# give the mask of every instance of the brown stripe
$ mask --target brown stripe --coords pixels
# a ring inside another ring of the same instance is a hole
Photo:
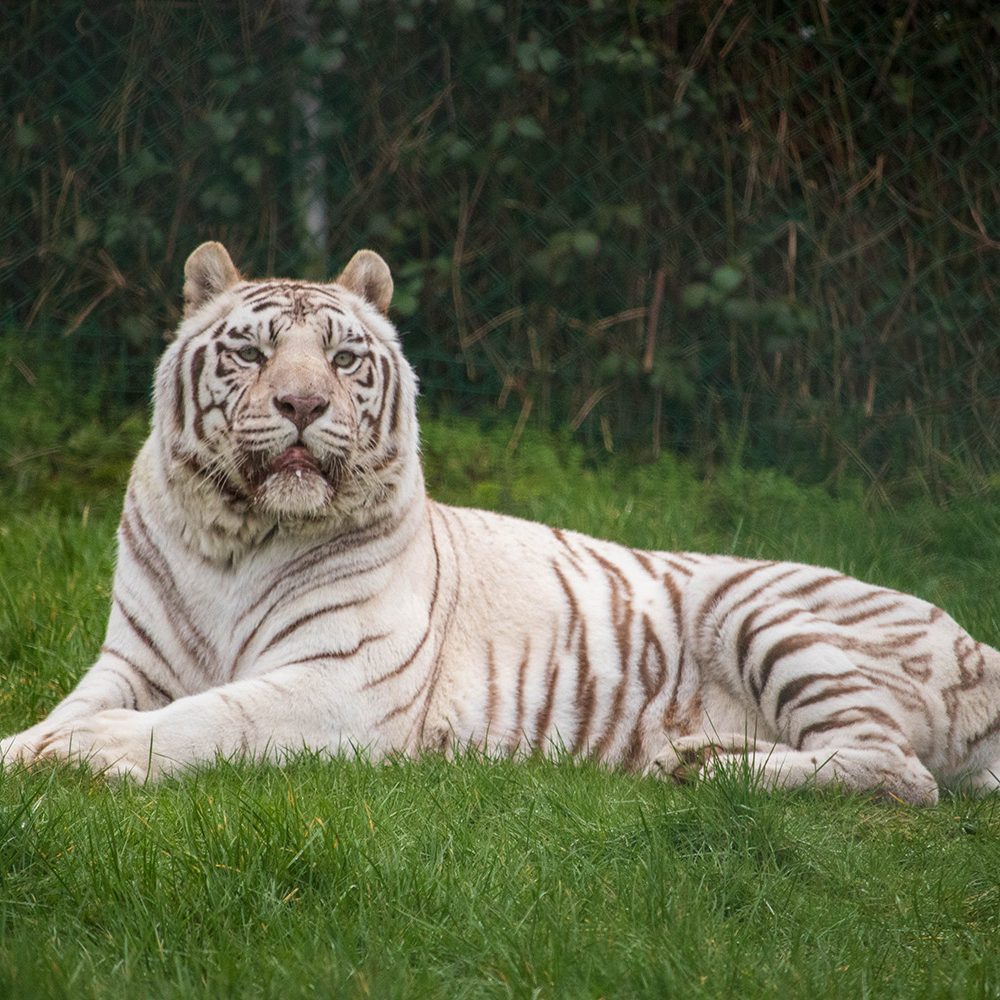
[[[634,596],[634,590],[631,581],[622,569],[588,545],[582,544],[582,548],[602,569],[609,578],[616,580],[620,585],[629,599]]]
[[[550,724],[559,672],[559,665],[556,656],[556,638],[554,637],[548,660],[548,679],[546,699],[536,718],[535,733],[533,744],[536,749],[540,747],[541,742],[547,731]]]
[[[861,622],[899,609],[902,605],[900,601],[895,601],[890,604],[864,610],[845,617],[834,617],[828,613],[824,616],[838,626],[851,626]],[[893,622],[894,626],[901,623]]]
[[[643,644],[639,659],[639,676],[642,682],[647,702],[657,693],[661,690],[666,678],[666,655],[662,644],[648,616],[643,614]],[[655,658],[655,671],[650,670],[650,658]]]
[[[140,625],[136,616],[127,610],[118,595],[113,595],[113,603],[118,609],[135,634],[160,662],[171,676],[177,681],[183,692],[185,688],[180,678],[159,647],[146,630]]]
[[[410,655],[394,668],[369,681],[364,685],[363,690],[369,690],[401,675],[414,663],[430,637],[435,609],[438,597],[440,578],[440,557],[435,532],[431,521],[431,538],[434,557],[434,579],[427,614],[427,624],[420,639]]]
[[[415,731],[415,735],[418,742],[422,739],[427,718],[443,667],[443,644],[439,644],[436,653],[421,689],[426,688],[426,695]],[[451,626],[458,603],[458,594],[463,593],[463,581],[461,573],[461,564],[455,558],[455,575],[447,609],[441,617],[440,635],[445,636],[450,634]],[[433,534],[433,513],[438,510],[447,540],[442,539],[442,545],[447,545],[449,551],[454,555],[456,551],[456,545],[449,521],[452,516],[448,514],[447,509],[431,503],[426,508],[426,515]]]
[[[264,647],[258,652],[257,656],[261,657],[294,632],[318,618],[328,614],[364,604],[370,600],[370,596],[323,607],[298,617],[272,636]],[[238,663],[250,640],[257,632],[260,626],[259,624],[242,644],[234,665]],[[266,618],[261,621],[262,625]]]
[[[986,726],[980,731],[974,735],[966,739],[966,754],[977,744],[997,734],[1000,730],[1000,712],[998,712]],[[990,766],[995,768],[995,765]]]
[[[556,562],[552,560],[551,565],[560,585],[569,608],[569,618],[565,640],[566,650],[570,649],[580,623],[580,619],[577,601],[567,581]]]
[[[791,635],[777,641],[767,652],[759,664],[756,681],[751,678],[751,687],[755,699],[759,704],[760,698],[767,686],[770,676],[775,665],[780,660],[809,647],[820,644],[829,643],[829,638],[826,634],[812,633],[801,633]]]
[[[561,529],[554,527],[548,527],[553,536],[563,549],[568,560],[575,570],[582,575],[586,575],[586,571],[577,553]]]
[[[591,674],[588,651],[586,620],[584,619],[581,623],[577,648],[577,678],[575,704],[578,720],[577,730],[571,753],[581,752],[589,733],[596,701],[596,679]]]
[[[486,718],[486,737],[494,731],[499,702],[499,692],[497,684],[495,654],[493,642],[487,642],[487,695]]]
[[[633,726],[627,748],[622,759],[622,768],[627,771],[633,769],[640,754],[642,747],[641,725],[640,724],[641,716],[636,719]]]
[[[600,737],[594,745],[591,752],[593,757],[597,759],[603,759],[613,739],[617,733],[618,726],[622,719],[626,692],[629,680],[628,664],[624,664],[623,672],[620,680],[616,685],[612,699],[611,710]]]
[[[183,433],[185,426],[185,403],[186,391],[184,385],[183,376],[186,369],[185,357],[190,341],[180,346],[177,356],[174,358],[173,383],[175,397],[173,411],[175,427],[179,433]]]
[[[688,662],[689,654],[687,645],[682,643],[678,659],[676,674],[672,688],[669,702],[664,712],[664,720],[673,720],[677,718],[679,710],[679,694]],[[699,701],[701,699],[696,695]]]
[[[140,667],[133,661],[115,649],[106,645],[101,647],[100,653],[112,656],[120,660],[128,666],[151,692],[161,697],[164,702],[169,703],[174,700],[174,696],[154,680]]]
[[[885,712],[872,706],[851,706],[838,711],[829,717],[804,728],[799,734],[796,743],[796,748],[801,749],[809,736],[840,728],[847,728],[868,721],[872,721],[902,735],[902,731],[896,721]],[[843,717],[849,714],[853,715],[851,719],[845,721]],[[898,748],[903,751],[903,746]],[[856,717],[860,714],[861,718]]]
[[[396,376],[393,381],[393,393],[390,406],[389,427],[389,436],[396,436],[399,426],[399,419],[402,408],[402,384],[401,380],[398,376],[398,372],[395,372]]]
[[[204,358],[207,347],[203,344],[196,348],[192,357],[190,365],[191,393],[191,398],[194,408],[194,420],[192,429],[196,439],[204,440],[204,431],[203,427],[204,411],[200,404],[199,384],[204,365]]]
[[[675,560],[675,558],[662,553],[661,557],[663,560],[671,569],[685,577],[692,577],[694,570],[682,564],[678,564]]]
[[[764,606],[753,611],[742,621],[737,640],[737,668],[741,678],[745,675],[747,656],[755,638],[770,628],[784,624],[799,615],[808,613],[798,607],[789,608],[776,617],[760,624],[753,628],[748,627],[760,614],[773,609],[773,606]]]
[[[240,614],[237,625],[241,625],[259,610],[268,599],[273,597],[278,587],[296,578],[305,578],[308,571],[317,566],[328,563],[332,557],[389,537],[399,529],[402,521],[391,517],[386,517],[363,528],[347,532],[330,541],[324,541],[309,549],[268,581],[258,598]],[[324,576],[326,584],[330,585],[346,578],[359,576],[383,566],[386,560],[383,553],[378,558],[364,567],[353,567],[340,573]],[[271,604],[272,609],[287,592]]]
[[[793,566],[769,579],[730,605],[726,610],[726,619],[730,618],[734,613],[760,597],[764,593],[781,581],[799,572],[799,567]],[[760,610],[764,610],[769,606],[775,606],[780,599],[775,594]]]
[[[120,523],[122,539],[133,556],[155,585],[155,594],[166,611],[168,620],[173,631],[187,655],[195,664],[203,664],[215,658],[214,649],[209,641],[192,622],[190,611],[182,596],[167,560],[154,541],[147,526],[129,492]],[[136,524],[136,530],[132,526],[133,516]]]
[[[843,714],[854,712],[854,708],[847,708],[823,720],[804,728],[799,734],[796,741],[795,749],[803,749],[806,740],[809,736],[830,731],[836,729],[846,728],[861,720],[853,717],[845,722],[842,718]]]
[[[834,572],[815,579],[808,583],[790,591],[784,592],[780,595],[782,599],[792,599],[805,597],[818,591],[836,582],[850,581],[850,578],[841,573]]]
[[[653,579],[659,580],[661,576],[659,569],[655,567],[646,553],[640,550],[632,549],[632,554],[636,561],[645,572]]]
[[[318,653],[305,657],[297,657],[273,669],[281,669],[285,667],[305,664],[328,659],[340,660],[347,659],[355,655],[364,647],[369,644],[389,637],[391,633],[386,632],[362,637],[353,648],[342,650],[330,650]]]
[[[660,578],[667,591],[671,604],[674,616],[674,629],[683,642],[683,610],[682,593],[681,589],[669,574],[665,573]]]
[[[725,581],[718,585],[714,591],[703,601],[695,617],[695,623],[700,628],[704,620],[712,609],[717,606],[723,597],[734,588],[756,574],[773,566],[775,563],[765,562],[755,564],[740,572],[728,577]]]
[[[776,720],[780,715],[785,704],[799,694],[806,688],[822,680],[829,679],[831,675],[819,674],[813,674],[802,676],[785,684],[781,689],[776,700],[774,714]]]
[[[523,731],[523,725],[525,710],[525,681],[530,658],[530,636],[525,636],[525,651],[519,666],[516,697],[516,715],[514,729],[519,741],[522,737],[527,741],[526,735]]]
[[[906,657],[901,660],[901,665],[905,673],[922,683],[927,681],[930,677],[932,673],[932,668],[930,665],[932,658],[931,654],[920,654],[915,656]]]
[[[867,683],[839,685],[825,690],[805,699],[795,706],[796,711],[828,699],[846,694],[872,690],[872,685]],[[851,674],[839,675],[843,677],[857,675],[852,670]]]

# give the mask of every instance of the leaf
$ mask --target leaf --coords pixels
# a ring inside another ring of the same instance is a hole
[[[538,48],[536,43],[530,42],[522,42],[517,45],[515,51],[516,57],[522,69],[527,72],[532,72],[538,67]]]
[[[723,307],[723,313],[727,318],[741,322],[753,322],[761,318],[761,311],[755,301],[747,297],[739,297],[728,300]]]
[[[903,107],[909,107],[913,101],[914,83],[912,77],[907,76],[900,74],[892,74],[888,77],[891,90],[891,98],[893,102]]]
[[[711,277],[711,284],[724,293],[728,294],[735,290],[744,281],[744,275],[739,269],[731,265],[722,265],[713,271]]]
[[[524,116],[516,119],[513,124],[513,129],[516,134],[528,139],[540,139],[544,137],[545,133],[541,126],[533,117]]]
[[[28,149],[40,142],[40,134],[38,130],[30,125],[21,123],[16,126],[15,135],[15,144],[22,149]]]
[[[237,136],[239,124],[235,116],[231,116],[224,111],[210,111],[205,114],[205,121],[216,140],[222,143],[231,142]]]
[[[703,282],[696,282],[686,286],[682,293],[682,303],[685,308],[692,310],[696,310],[701,308],[708,302],[711,290],[707,284]]]
[[[958,43],[950,43],[942,48],[935,56],[931,63],[936,66],[949,66],[958,60],[960,56],[960,49]]]
[[[642,223],[642,214],[640,205],[636,203],[619,206],[616,213],[618,220],[624,225],[634,228],[639,228]]]
[[[259,158],[252,156],[237,156],[233,162],[235,167],[242,175],[249,185],[254,186],[259,183],[263,172],[263,167]]]
[[[506,85],[513,78],[514,74],[510,68],[499,64],[494,64],[486,68],[485,75],[487,86],[493,89],[499,89]]]
[[[599,249],[600,243],[599,237],[595,233],[585,230],[579,230],[573,233],[572,244],[575,251],[582,256],[589,257],[595,256]]]
[[[509,125],[503,121],[499,121],[493,127],[491,139],[491,145],[498,147],[502,146],[506,141],[510,135],[511,129]]]
[[[561,56],[558,50],[550,48],[542,48],[538,50],[537,58],[539,67],[546,73],[552,73],[557,69],[561,62]]]
[[[450,145],[448,152],[448,156],[454,161],[461,161],[469,159],[473,151],[473,147],[467,140],[460,138],[456,138]]]

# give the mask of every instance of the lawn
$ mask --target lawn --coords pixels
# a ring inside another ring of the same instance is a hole
[[[155,786],[107,785],[77,767],[48,767],[0,775],[0,995],[15,997],[735,997],[988,997],[1000,993],[1000,814],[997,801],[950,797],[924,811],[828,792],[762,793],[748,774],[731,773],[708,785],[675,787],[570,761],[489,761],[471,753],[453,763],[435,756],[381,765],[304,756],[282,769],[229,762]],[[635,468],[622,458],[593,463],[562,439],[526,436],[511,454],[506,431],[482,431],[470,421],[438,419],[425,424],[425,457],[431,491],[440,499],[503,510],[646,547],[707,549],[828,564],[938,602],[982,639],[1000,643],[1000,503],[989,492],[938,506],[918,497],[890,505],[858,491],[835,497],[764,471],[721,470],[707,480],[673,458]],[[107,608],[122,460],[141,434],[141,420],[130,418],[104,434],[50,428],[53,440],[6,437],[0,525],[0,731],[11,732],[41,716],[74,682],[100,646]],[[88,469],[88,448],[101,458]]]

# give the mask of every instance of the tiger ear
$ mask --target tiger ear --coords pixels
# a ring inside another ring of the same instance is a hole
[[[240,276],[224,246],[218,242],[210,241],[202,244],[191,253],[186,262],[184,270],[185,278],[183,292],[185,317],[191,315],[210,299],[219,294],[240,280]]]
[[[364,249],[356,252],[335,282],[373,304],[385,315],[388,310],[393,292],[393,281],[387,264],[378,254],[370,250]]]

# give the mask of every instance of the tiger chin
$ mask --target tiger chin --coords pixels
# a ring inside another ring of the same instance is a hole
[[[97,661],[47,717],[0,743],[5,767],[48,759],[81,760],[105,775],[147,780],[231,756],[278,762],[299,750],[407,754],[472,745],[511,755],[557,749],[676,781],[708,779],[730,766],[750,771],[764,788],[835,785],[926,806],[937,801],[940,783],[993,792],[1000,784],[1000,653],[974,640],[945,613],[924,601],[817,567],[684,552],[641,551],[507,516],[441,505],[426,497],[419,455],[415,380],[388,312],[394,288],[389,270],[378,254],[362,249],[332,283],[243,278],[220,243],[205,243],[185,263],[184,318],[157,366],[151,433],[136,460],[124,499],[108,627]]]

